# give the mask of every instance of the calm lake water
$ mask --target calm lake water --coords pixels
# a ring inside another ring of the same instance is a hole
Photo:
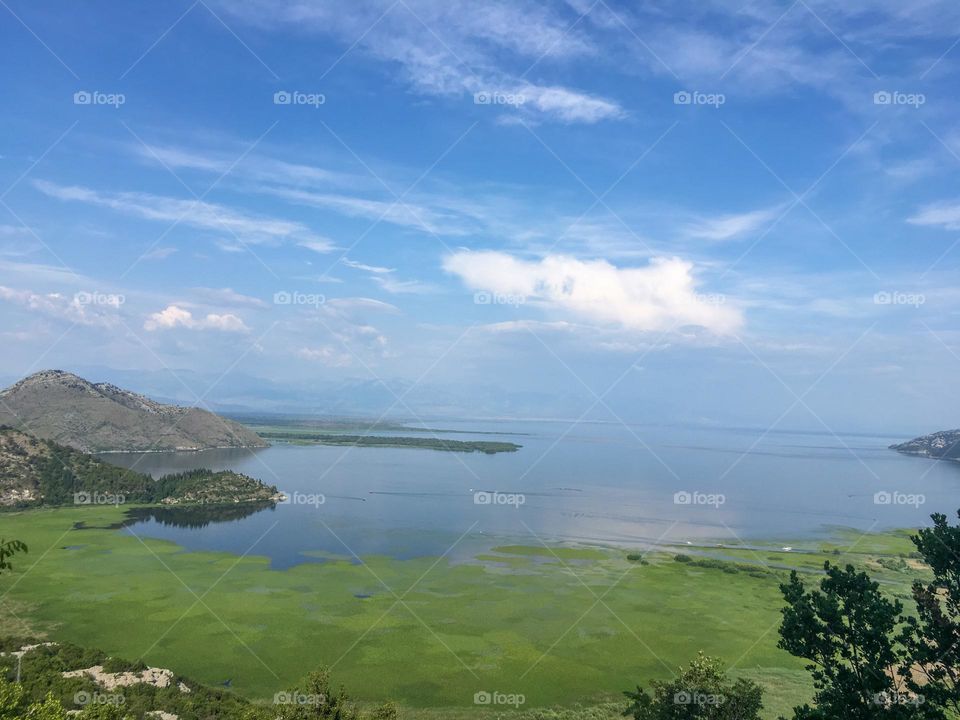
[[[490,456],[410,449],[278,445],[262,450],[223,450],[194,453],[112,454],[105,459],[155,475],[198,467],[237,470],[276,485],[295,501],[242,516],[148,515],[120,531],[172,540],[185,547],[269,556],[274,568],[321,560],[327,555],[384,555],[400,558],[447,553],[454,561],[498,544],[572,541],[643,548],[652,542],[789,544],[798,548],[843,526],[863,531],[926,525],[930,512],[953,514],[960,504],[960,464],[903,456],[886,448],[903,437],[772,432],[761,438],[762,431],[581,424],[568,432],[569,422],[487,422],[470,421],[432,424],[446,430],[494,432],[504,435],[449,435],[452,439],[504,440],[523,445],[521,451]],[[476,504],[477,491],[502,493],[491,504]]]

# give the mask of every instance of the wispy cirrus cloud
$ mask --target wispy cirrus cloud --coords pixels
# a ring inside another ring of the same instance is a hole
[[[774,219],[783,212],[785,206],[779,205],[774,207],[741,213],[726,214],[702,219],[688,226],[687,231],[691,237],[713,241],[722,241],[740,238],[752,234]]]
[[[310,229],[301,223],[272,217],[256,216],[221,205],[204,201],[176,198],[139,192],[103,192],[82,186],[62,185],[44,180],[33,180],[33,186],[45,195],[64,201],[78,202],[108,209],[148,220],[182,224],[211,232],[226,233],[247,243],[274,243],[284,241],[311,242],[322,248],[325,239],[315,235]]]
[[[294,185],[352,187],[369,185],[369,178],[307,164],[287,162],[260,154],[244,154],[244,149],[236,148],[231,152],[206,150],[201,152],[190,148],[171,145],[132,143],[125,149],[149,164],[158,163],[170,169],[183,169],[234,177],[238,177],[244,180]]]
[[[939,227],[946,230],[960,230],[960,200],[945,201],[929,204],[921,208],[912,216],[907,219],[908,224]]]
[[[383,274],[396,272],[394,268],[390,268],[370,265],[355,261],[345,257],[340,260],[347,267],[377,274]]]
[[[576,17],[561,6],[553,7],[527,2],[492,1],[478,4],[467,0],[411,0],[400,4],[384,0],[359,0],[351,4],[350,13],[333,0],[283,0],[279,2],[252,0],[243,4],[218,2],[230,14],[262,28],[329,34],[379,60],[398,65],[406,82],[420,93],[469,100],[477,93],[500,93],[523,97],[523,102],[499,108],[516,114],[568,123],[592,123],[622,117],[625,113],[617,101],[556,84],[534,82],[525,76],[538,64],[599,54],[600,50],[587,34],[572,25]]]

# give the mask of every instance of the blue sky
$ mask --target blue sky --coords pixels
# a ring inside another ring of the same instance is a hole
[[[357,409],[411,416],[443,413],[918,432],[956,425],[960,246],[960,130],[957,125],[960,6],[946,2],[864,2],[851,9],[820,1],[647,3],[577,0],[552,2],[205,0],[144,5],[91,2],[62,6],[4,0],[0,13],[4,105],[0,168],[0,373],[6,381],[45,367],[63,367],[181,401],[319,409],[324,392],[357,393]],[[359,402],[360,391],[381,387],[382,409]]]

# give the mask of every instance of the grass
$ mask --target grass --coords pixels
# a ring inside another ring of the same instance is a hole
[[[333,665],[334,677],[359,701],[398,700],[409,718],[495,717],[501,710],[480,711],[471,704],[476,691],[522,693],[527,698],[522,717],[573,717],[567,712],[537,714],[534,709],[621,701],[621,691],[654,678],[666,678],[701,649],[734,665],[732,672],[765,684],[769,718],[808,698],[809,687],[802,663],[776,647],[780,606],[779,571],[761,577],[675,562],[672,552],[647,554],[648,566],[627,561],[624,551],[593,548],[502,546],[460,565],[433,558],[411,559],[328,557],[325,563],[307,563],[285,570],[272,570],[264,557],[186,551],[170,542],[132,537],[105,527],[123,518],[123,509],[107,506],[13,512],[0,518],[0,534],[27,541],[31,554],[16,558],[14,573],[0,578],[5,633],[42,629],[48,637],[104,650],[113,655],[165,667],[214,686],[227,682],[233,691],[253,699],[266,699],[320,665]],[[781,553],[782,560],[814,572],[828,553]],[[723,548],[722,554],[746,562],[768,554]],[[910,573],[888,572],[898,590],[909,583]],[[890,549],[887,540],[857,548]],[[78,520],[95,529],[72,530]]]

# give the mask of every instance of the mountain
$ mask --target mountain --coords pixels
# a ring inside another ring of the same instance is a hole
[[[276,488],[244,475],[230,471],[195,470],[154,479],[148,475],[112,465],[93,456],[13,428],[0,426],[0,506],[123,504],[132,503],[179,505],[251,503],[270,503],[283,499]]]
[[[35,435],[88,452],[125,451],[196,450],[230,447],[264,447],[269,445],[248,428],[199,408],[163,404],[107,383],[92,383],[74,374],[59,370],[48,370],[33,374],[0,392],[0,424],[24,429]]]
[[[919,437],[904,443],[891,445],[891,449],[907,454],[960,461],[960,429],[956,430],[941,431]]]

